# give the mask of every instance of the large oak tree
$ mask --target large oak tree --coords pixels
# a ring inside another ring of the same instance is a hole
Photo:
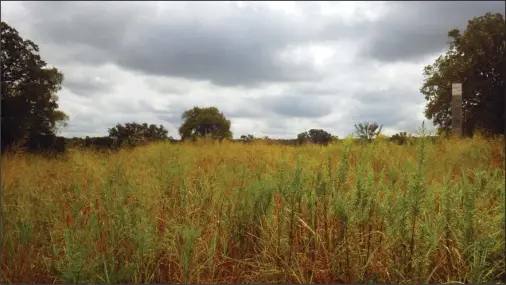
[[[487,13],[483,16],[474,18],[468,22],[467,29],[462,33],[457,29],[452,30],[448,33],[450,44],[448,52],[440,57],[431,65],[425,67],[424,72],[425,79],[421,91],[428,102],[426,107],[425,114],[428,119],[432,119],[434,123],[440,130],[451,131],[451,84],[461,82],[463,86],[462,106],[463,114],[463,135],[473,135],[475,128],[489,134],[497,134],[504,133],[505,115],[505,47],[505,20],[502,14]]]
[[[18,142],[38,140],[42,136],[54,136],[59,122],[64,123],[68,118],[66,114],[58,109],[56,92],[60,90],[63,76],[56,68],[47,68],[46,63],[40,58],[38,46],[31,41],[22,39],[17,31],[4,22],[1,22],[1,60],[1,144],[2,150],[6,147]]]
[[[183,140],[190,138],[202,137],[221,138],[232,138],[231,123],[216,107],[211,107],[203,108],[195,107],[182,113],[183,124],[179,127],[179,132]]]

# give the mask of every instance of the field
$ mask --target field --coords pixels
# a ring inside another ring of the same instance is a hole
[[[52,160],[28,154],[2,156],[1,180],[2,234],[1,283],[335,283],[393,283],[500,282],[504,279],[505,167],[504,138],[489,140],[476,137],[462,140],[420,141],[413,145],[398,145],[380,140],[367,144],[353,143],[348,139],[326,147],[312,145],[297,147],[277,145],[203,142],[183,144],[158,143],[110,154],[72,149],[63,157]]]

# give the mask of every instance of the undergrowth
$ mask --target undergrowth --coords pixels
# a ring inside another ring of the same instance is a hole
[[[476,136],[472,139],[432,141],[422,139],[414,145],[399,146],[383,141],[357,145],[348,139],[326,147],[308,145],[301,147],[254,144],[154,144],[113,154],[103,154],[73,149],[61,159],[51,160],[29,154],[2,156],[2,193],[1,218],[2,228],[1,283],[438,283],[459,282],[472,283],[501,282],[505,276],[504,265],[504,139],[487,140]]]

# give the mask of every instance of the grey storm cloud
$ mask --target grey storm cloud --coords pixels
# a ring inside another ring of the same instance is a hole
[[[97,129],[97,125],[96,125],[94,120],[96,117],[95,115],[83,113],[84,114],[78,114],[70,121],[68,125],[65,129],[65,132],[71,134],[71,136],[76,133],[80,134],[83,133],[97,133],[102,131],[104,130]]]
[[[165,94],[173,94],[180,95],[185,94],[189,92],[190,88],[189,86],[178,86],[174,84],[171,82],[166,82],[162,79],[158,78],[149,78],[146,80],[146,84],[152,89],[160,93]]]
[[[238,8],[234,3],[176,2],[167,10],[160,9],[156,3],[116,2],[24,2],[27,15],[33,22],[32,33],[45,42],[58,45],[59,60],[103,64],[112,62],[126,68],[152,75],[179,77],[210,81],[218,85],[241,86],[251,86],[267,82],[282,82],[315,81],[324,76],[310,64],[304,61],[298,64],[281,59],[278,54],[286,48],[310,41],[319,42],[323,41],[356,40],[361,54],[383,61],[416,60],[444,49],[447,43],[447,30],[458,27],[463,28],[470,18],[489,12],[504,12],[504,2],[483,1],[449,2],[388,2],[386,13],[377,22],[363,21],[350,25],[338,19],[329,20],[319,16],[315,4],[302,2],[311,21],[294,20],[290,15],[265,8],[255,7]]]
[[[265,117],[266,114],[262,107],[257,100],[249,99],[245,99],[245,100],[247,104],[244,104],[247,106],[239,106],[231,108],[225,109],[224,108],[224,113],[227,117],[234,118],[248,118],[252,119]]]
[[[80,77],[65,77],[63,83],[63,87],[68,88],[72,92],[77,95],[85,97],[90,97],[99,93],[107,93],[113,89],[112,82],[108,80],[99,77],[87,76]]]
[[[67,45],[66,49],[73,49],[73,45],[84,49],[79,53],[61,57],[66,60],[93,62],[105,61],[148,74],[211,80],[214,84],[225,85],[252,85],[261,82],[292,81],[316,79],[320,75],[308,64],[295,64],[282,60],[278,55],[286,46],[310,39],[318,31],[306,24],[290,20],[289,16],[266,9],[238,8],[232,3],[221,2],[215,11],[218,14],[214,17],[209,16],[208,9],[219,4],[211,3],[185,3],[179,5],[181,10],[176,9],[158,14],[156,5],[144,5],[128,2],[39,2],[24,4],[29,16],[34,23],[32,33],[48,42],[60,45]],[[229,11],[220,15],[220,8]],[[86,51],[83,46],[91,47]]]
[[[267,97],[261,101],[262,106],[268,110],[280,115],[290,117],[306,117],[313,118],[326,116],[332,112],[332,106],[320,98],[315,96],[299,95],[283,95],[279,96]]]
[[[357,108],[352,116],[354,123],[363,122],[376,122],[390,127],[394,127],[400,122],[407,118],[412,118],[413,110],[412,106],[407,107],[385,103],[380,104],[373,104],[361,106],[360,108]],[[411,119],[416,121],[416,118]]]
[[[422,120],[417,117],[419,113],[419,106],[425,102],[419,93],[413,91],[409,92],[403,90],[391,89],[374,92],[370,91],[366,91],[355,95],[354,98],[358,103],[349,109],[350,117],[354,124],[361,122],[376,122],[387,127],[406,130],[406,126],[414,129],[422,123]]]
[[[417,104],[425,102],[423,96],[420,92],[402,90],[394,87],[386,89],[378,90],[365,90],[354,94],[353,99],[359,102],[363,105],[369,105],[382,104],[394,106],[401,105],[410,105]]]
[[[505,1],[425,1],[421,2],[413,1],[396,1],[388,3],[389,10],[378,23],[369,27],[368,32],[370,39],[362,50],[362,54],[383,61],[414,61],[419,60],[428,55],[443,51],[447,46],[448,39],[447,34],[450,30],[456,28],[464,31],[468,21],[475,17],[482,16],[488,12],[505,14]]]
[[[160,114],[156,116],[159,118],[159,119],[169,123],[177,127],[182,124],[182,120],[180,116],[173,114]]]

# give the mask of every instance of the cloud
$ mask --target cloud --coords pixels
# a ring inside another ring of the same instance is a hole
[[[137,121],[164,125],[172,136],[178,137],[177,132],[184,111],[195,106],[215,106],[230,119],[235,138],[245,134],[283,138],[295,138],[298,133],[314,128],[321,128],[341,137],[352,133],[354,123],[365,121],[378,121],[387,132],[416,131],[423,119],[424,99],[419,90],[423,82],[422,69],[447,49],[447,32],[453,28],[465,28],[467,21],[486,12],[504,12],[504,2],[284,2],[5,2],[1,4],[1,18],[19,31],[21,36],[38,44],[42,58],[64,72],[63,90],[59,93],[59,107],[70,115],[69,125],[62,133],[69,136],[107,135],[107,129],[118,123]]]
[[[183,79],[185,78],[178,78],[178,79],[160,76],[152,76],[146,78],[146,84],[152,89],[162,94],[171,95],[183,95],[188,93],[193,88],[198,84],[205,87],[207,82],[199,82]]]
[[[282,116],[293,117],[322,117],[331,113],[332,107],[320,98],[308,95],[287,95],[283,96],[267,97],[260,102],[264,107],[264,108]]]
[[[467,22],[474,17],[481,16],[488,12],[502,13],[504,15],[505,6],[504,2],[496,1],[436,1],[420,2],[414,1],[404,2],[388,2],[389,8],[378,23],[370,27],[368,44],[363,49],[362,54],[383,61],[417,61],[432,53],[441,52],[446,49],[448,40],[447,33],[453,28],[465,29]]]
[[[217,85],[244,85],[249,86],[264,82],[307,80],[319,76],[308,62],[297,63],[280,57],[291,44],[296,44],[311,37],[317,28],[284,14],[261,6],[240,8],[231,2],[203,3],[161,3],[157,5],[153,3],[80,2],[68,3],[45,2],[24,4],[26,15],[33,20],[32,32],[49,44],[61,46],[58,60],[91,63],[114,63],[122,67],[152,75],[156,75],[189,78],[199,80],[210,80]]]
[[[418,128],[424,120],[423,113],[424,102],[422,96],[416,91],[407,92],[399,89],[391,88],[392,89],[376,90],[375,92],[367,91],[355,95],[356,104],[352,105],[350,109],[350,117],[354,124],[362,122],[375,122],[386,127],[392,131],[387,133],[390,135],[393,134],[394,130],[401,130],[411,132],[416,132]],[[428,129],[433,130],[429,123]]]
[[[70,67],[64,67],[60,68],[64,75],[63,87],[69,89],[73,93],[80,96],[89,97],[95,96],[95,95],[111,93],[114,89],[113,81],[110,75],[110,68],[104,68],[100,69],[83,66],[77,69]]]

